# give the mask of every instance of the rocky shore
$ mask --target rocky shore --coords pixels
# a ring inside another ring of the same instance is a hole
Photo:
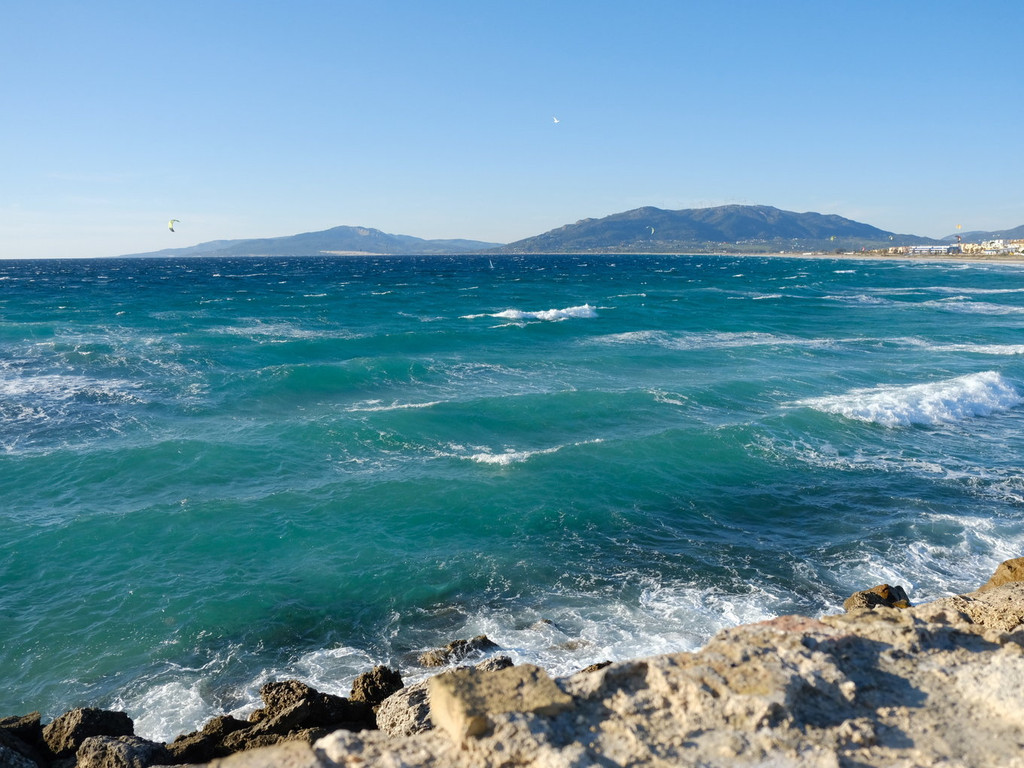
[[[76,708],[44,725],[38,713],[0,719],[0,768],[146,768],[157,765],[207,764],[217,768],[384,766],[425,768],[535,766],[861,766],[1024,766],[1024,558],[1003,562],[990,581],[974,592],[914,606],[901,586],[880,585],[851,596],[842,615],[813,618],[786,616],[721,632],[699,651],[600,665],[556,681],[533,665],[514,665],[485,637],[462,640],[419,658],[421,663],[446,669],[417,685],[404,686],[398,672],[381,666],[357,678],[348,699],[321,693],[297,681],[271,682],[260,691],[265,705],[246,720],[222,716],[166,745],[136,737],[126,713]],[[475,666],[454,666],[485,653],[495,654]]]

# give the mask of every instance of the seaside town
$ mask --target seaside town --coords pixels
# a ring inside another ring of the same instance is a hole
[[[971,256],[1017,256],[1024,255],[1024,239],[1007,240],[1001,239],[994,239],[976,243],[961,243],[934,245],[921,245],[892,247],[887,250],[888,255],[956,255],[960,254]]]

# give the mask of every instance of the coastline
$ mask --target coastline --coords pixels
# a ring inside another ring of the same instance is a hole
[[[877,261],[919,263],[935,262],[940,263],[990,263],[1024,265],[1024,255],[1018,254],[999,255],[941,254],[912,255],[908,254],[893,255],[876,252],[848,252],[839,254],[827,252],[807,252],[803,253],[787,252],[736,253],[724,252],[695,253],[683,252],[646,253],[636,255],[667,256],[722,256],[746,258],[770,258]],[[579,252],[565,255],[596,256],[635,255],[631,252],[609,253]]]
[[[822,617],[786,616],[721,631],[700,651],[597,665],[556,681],[532,664],[512,665],[484,638],[455,642],[420,663],[446,666],[443,672],[406,689],[395,671],[378,668],[358,678],[348,699],[321,694],[296,680],[268,684],[261,692],[266,706],[243,721],[225,715],[167,745],[136,738],[126,713],[75,709],[43,727],[37,714],[0,719],[0,764],[28,768],[103,768],[205,763],[224,768],[253,768],[278,765],[314,768],[360,765],[399,765],[411,768],[530,766],[643,765],[926,766],[948,761],[965,766],[1023,766],[1024,713],[1019,706],[1019,688],[1024,679],[1024,557],[1002,563],[988,582],[975,591],[911,607],[902,588],[884,584],[852,595],[844,607],[847,613]],[[498,654],[473,667],[455,665],[491,652]]]

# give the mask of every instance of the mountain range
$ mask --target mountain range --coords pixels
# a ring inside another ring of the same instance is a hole
[[[165,249],[159,251],[128,255],[132,257],[221,256],[292,256],[369,254],[400,255],[415,254],[436,255],[486,251],[498,247],[498,243],[459,239],[427,240],[411,236],[388,234],[376,229],[350,226],[339,226],[326,230],[272,238],[209,241],[188,247]]]
[[[958,237],[964,242],[982,242],[988,240],[1013,240],[1024,239],[1024,224],[1012,229],[996,231],[972,231],[964,233],[960,233],[943,238],[944,241],[952,242],[956,241]]]
[[[894,233],[838,216],[786,211],[769,206],[727,205],[718,207],[672,211],[651,207],[644,207],[596,219],[585,219],[542,234],[506,245],[500,251],[516,253],[554,252],[673,252],[681,249],[687,252],[735,252],[854,250],[939,242],[925,237]]]
[[[857,251],[900,246],[956,242],[957,234],[940,240],[908,234],[898,234],[838,216],[810,212],[798,213],[760,205],[728,205],[708,208],[673,210],[644,207],[595,219],[589,218],[508,244],[459,239],[427,240],[406,235],[396,235],[365,227],[339,226],[327,230],[274,238],[212,241],[184,248],[168,249],[131,256],[160,257],[221,256],[290,256],[371,254],[392,255],[432,255],[470,253],[511,254],[547,253],[731,253]],[[958,235],[966,242],[1024,238],[1024,226],[997,232],[969,232]]]

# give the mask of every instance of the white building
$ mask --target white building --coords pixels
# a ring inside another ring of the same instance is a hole
[[[923,245],[909,246],[907,253],[914,255],[937,255],[956,254],[961,252],[960,245]]]

